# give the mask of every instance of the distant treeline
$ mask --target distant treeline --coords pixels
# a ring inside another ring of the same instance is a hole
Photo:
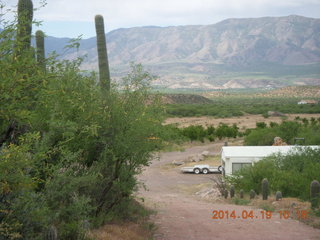
[[[301,139],[296,143],[302,145],[320,145],[320,118],[302,119],[298,117],[293,121],[284,121],[280,124],[272,122],[268,125],[263,122],[258,122],[255,129],[247,129],[243,131],[239,131],[239,127],[235,124],[230,126],[221,122],[217,127],[211,126],[204,127],[200,125],[193,125],[183,128],[179,128],[174,125],[169,125],[163,126],[162,137],[167,141],[172,141],[176,142],[181,141],[199,141],[204,142],[205,140],[214,141],[217,139],[230,138],[244,137],[244,141],[245,145],[257,146],[258,145],[272,145],[275,137],[281,137],[288,145],[295,144],[295,137]]]
[[[207,104],[171,104],[166,106],[166,112],[168,116],[188,117],[201,116],[213,116],[221,118],[224,118],[236,116],[241,116],[245,114],[263,114],[266,118],[268,115],[268,111],[275,111],[284,113],[288,114],[301,113],[320,113],[320,104],[312,105],[300,105],[296,104],[302,99],[290,98],[241,98],[231,97],[229,98],[224,98],[214,99],[213,103]]]

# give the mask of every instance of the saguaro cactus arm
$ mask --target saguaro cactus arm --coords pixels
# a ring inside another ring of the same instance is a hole
[[[36,46],[37,60],[38,64],[43,71],[45,71],[46,67],[45,64],[45,55],[44,38],[44,33],[40,30],[39,29],[36,33]]]
[[[96,15],[95,18],[95,23],[97,39],[98,63],[99,61],[99,78],[100,84],[102,89],[110,90],[110,78],[109,65],[107,51],[106,40],[104,26],[104,21],[102,16],[100,15]]]

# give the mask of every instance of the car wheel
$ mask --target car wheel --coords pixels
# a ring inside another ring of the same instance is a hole
[[[222,170],[222,168],[221,164],[218,168],[218,170],[221,174]]]
[[[203,174],[207,174],[209,171],[208,169],[204,168],[202,171]]]
[[[201,173],[200,172],[200,170],[201,169],[198,168],[194,169],[194,173],[197,174]]]

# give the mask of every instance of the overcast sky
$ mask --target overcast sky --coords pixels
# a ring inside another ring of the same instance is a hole
[[[320,18],[320,0],[88,0],[47,0],[47,5],[43,8],[35,12],[35,19],[43,21],[41,28],[47,35],[59,37],[76,37],[82,34],[84,39],[95,35],[94,18],[95,14],[100,14],[104,16],[106,28],[106,32],[119,28],[125,28],[137,26],[163,26],[186,25],[213,24],[228,18],[262,17],[267,16],[285,16],[293,14],[316,18]],[[0,0],[0,2],[11,8],[16,6],[18,0]],[[42,1],[40,0],[33,0],[34,6],[39,7]]]

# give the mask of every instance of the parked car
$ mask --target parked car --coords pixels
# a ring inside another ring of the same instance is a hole
[[[217,167],[213,167],[208,165],[195,165],[192,167],[182,167],[181,170],[184,173],[193,173],[197,174],[204,173],[202,174],[215,173],[221,173],[222,171],[222,166]]]

